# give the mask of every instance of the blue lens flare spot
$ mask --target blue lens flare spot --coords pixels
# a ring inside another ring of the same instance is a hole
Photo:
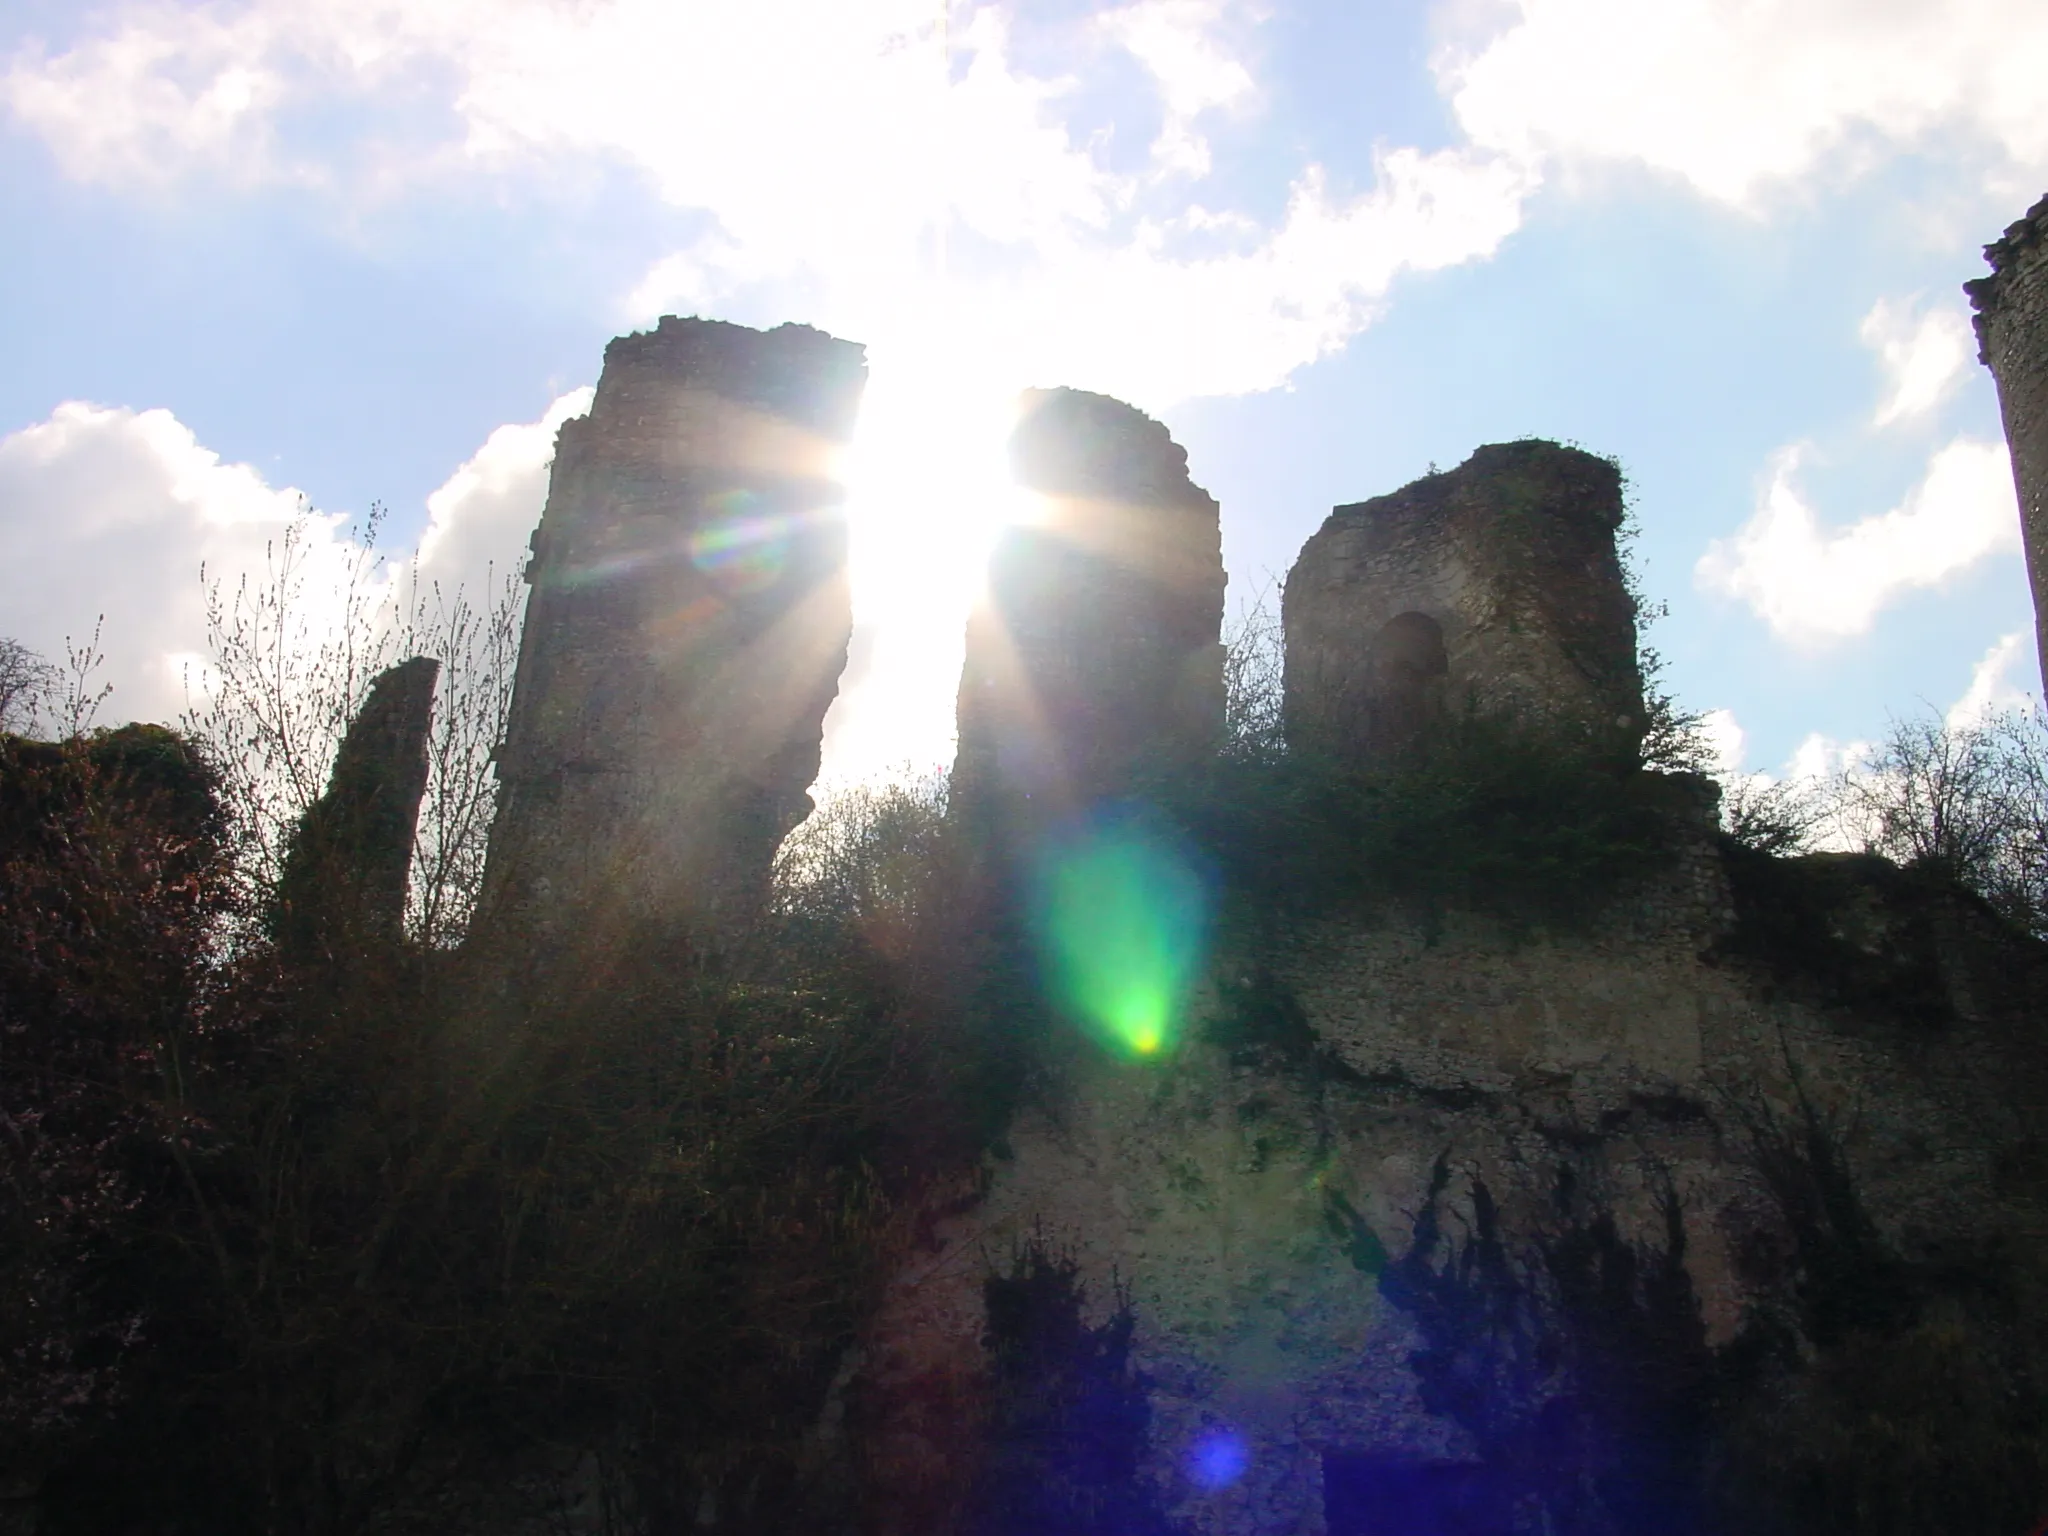
[[[1180,1026],[1188,994],[1205,961],[1214,901],[1212,883],[1191,851],[1168,829],[1137,813],[1112,813],[1048,844],[1037,864],[1032,922],[1048,991],[1058,1005],[1114,1049],[1133,1057],[1154,1057],[1169,1050]]]
[[[1193,1442],[1186,1457],[1190,1478],[1204,1490],[1217,1491],[1234,1484],[1248,1468],[1250,1458],[1248,1447],[1240,1435],[1226,1428],[1218,1427],[1206,1431]]]

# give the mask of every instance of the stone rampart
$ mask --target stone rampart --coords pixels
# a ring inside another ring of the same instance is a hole
[[[1774,1284],[1789,1240],[1748,1147],[1760,1123],[1799,1127],[1803,1104],[1840,1134],[1851,1177],[1888,1242],[1907,1255],[1972,1251],[2031,1221],[2024,1182],[2044,1153],[2036,1122],[2045,1084],[2032,1021],[2048,970],[2042,951],[1965,897],[1925,894],[1881,861],[1824,857],[1775,862],[1836,954],[1785,929],[1776,952],[1751,929],[1785,922],[1782,896],[1703,907],[1696,886],[1707,875],[1728,903],[1724,873],[1680,868],[1583,933],[1517,934],[1468,915],[1426,927],[1361,910],[1304,923],[1276,945],[1249,931],[1225,939],[1180,1052],[1154,1061],[1098,1056],[1079,1066],[1062,1098],[1020,1113],[972,1208],[946,1219],[893,1283],[868,1354],[879,1390],[904,1402],[973,1402],[982,1361],[982,1279],[1034,1232],[1074,1255],[1099,1318],[1127,1287],[1150,1414],[1147,1480],[1190,1536],[1306,1536],[1373,1527],[1327,1522],[1332,1476],[1353,1461],[1454,1470],[1474,1453],[1457,1424],[1427,1404],[1416,1373],[1417,1321],[1378,1289],[1379,1272],[1406,1254],[1439,1157],[1453,1170],[1452,1230],[1471,1231],[1467,1180],[1483,1179],[1509,1242],[1523,1245],[1556,1228],[1564,1178],[1614,1212],[1625,1242],[1660,1249],[1673,1195],[1686,1233],[1685,1266],[1711,1344],[1729,1341]],[[927,1418],[891,1448],[908,1464],[938,1467],[949,1450],[943,1424]],[[1221,1434],[1239,1447],[1241,1471],[1205,1482],[1198,1455]],[[1279,1005],[1300,1022],[1298,1042],[1246,1025]]]

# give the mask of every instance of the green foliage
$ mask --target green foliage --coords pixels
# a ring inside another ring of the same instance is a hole
[[[1874,1223],[1849,1172],[1840,1131],[1802,1097],[1789,1119],[1756,1099],[1731,1105],[1747,1132],[1751,1155],[1790,1237],[1788,1308],[1759,1317],[1752,1331],[1778,1346],[1774,1369],[1727,1417],[1726,1495],[1744,1530],[1818,1536],[1957,1536],[2032,1532],[2048,1515],[2048,1261],[2033,1237],[2019,1236],[1976,1252],[1917,1259],[1901,1254]]]
[[[14,832],[0,882],[0,1097],[10,1134],[0,1217],[13,1240],[0,1264],[13,1369],[0,1396],[7,1463],[46,1474],[39,1527],[51,1532],[444,1530],[533,1515],[570,1468],[603,1465],[620,1531],[676,1530],[716,1506],[722,1530],[803,1529],[845,1493],[808,1432],[839,1357],[872,1307],[926,1184],[957,1165],[959,1050],[907,990],[928,960],[876,937],[913,928],[931,899],[897,858],[936,827],[935,805],[866,821],[826,868],[785,873],[760,933],[714,970],[659,931],[617,935],[601,963],[509,1011],[479,1007],[448,957],[371,935],[297,959],[247,937],[207,766],[170,734],[137,728],[58,747],[8,742],[0,756],[0,808]]]
[[[1735,847],[1766,856],[1783,857],[1807,851],[1827,814],[1821,801],[1808,786],[1793,780],[1771,781],[1754,777],[1741,778],[1723,785],[1721,808],[1722,831]]]
[[[1153,795],[1177,814],[1218,861],[1231,888],[1263,907],[1312,909],[1335,902],[1393,899],[1430,911],[1461,906],[1530,922],[1573,921],[1665,862],[1676,843],[1676,819],[1686,814],[1686,781],[1614,762],[1539,725],[1473,715],[1446,721],[1409,754],[1371,771],[1348,771],[1296,751],[1255,749],[1225,753],[1203,772],[1156,783]]]

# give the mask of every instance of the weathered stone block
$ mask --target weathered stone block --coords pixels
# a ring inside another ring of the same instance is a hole
[[[1615,544],[1623,513],[1619,471],[1610,461],[1546,441],[1482,446],[1457,470],[1430,475],[1392,494],[1336,509],[1304,546],[1284,586],[1285,722],[1291,743],[1344,759],[1369,760],[1399,751],[1447,712],[1467,709],[1551,722],[1593,742],[1632,747],[1644,728],[1642,685],[1636,652],[1635,613]]]
[[[819,770],[822,722],[844,666],[852,626],[836,455],[851,433],[866,375],[863,348],[800,324],[761,332],[722,322],[664,317],[656,329],[611,342],[591,413],[562,427],[547,506],[533,540],[529,601],[510,721],[497,766],[502,787],[479,918],[496,943],[590,942],[628,922],[669,924],[708,943],[759,908],[775,848],[810,808],[807,790]]]
[[[406,892],[419,810],[428,779],[432,702],[441,662],[417,656],[383,671],[374,680],[337,753],[326,793],[306,811],[287,850],[277,890],[274,925],[280,944],[309,956],[350,941],[396,941],[402,932]]]
[[[2048,587],[2048,196],[2044,196],[1997,241],[1984,248],[1992,273],[1963,285],[1973,305],[1981,360],[1990,366],[1996,380],[2018,495],[2025,553],[2036,612],[2037,644],[2044,676],[2048,676],[2048,630],[2042,623],[2044,587]]]

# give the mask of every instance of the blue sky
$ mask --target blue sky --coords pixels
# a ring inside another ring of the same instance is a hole
[[[300,497],[343,520],[320,528],[320,558],[346,558],[346,520],[379,500],[392,509],[386,542],[452,583],[515,559],[540,505],[553,426],[586,398],[606,339],[672,309],[760,324],[803,319],[870,344],[875,379],[854,488],[861,637],[832,740],[839,773],[941,757],[973,564],[999,509],[1000,402],[1019,385],[1063,383],[1120,394],[1165,419],[1224,508],[1226,557],[1239,598],[1279,575],[1331,505],[1382,493],[1489,440],[1540,433],[1618,456],[1633,483],[1646,585],[1671,611],[1650,633],[1682,702],[1713,711],[1750,770],[1813,763],[1881,731],[1888,713],[2006,701],[2039,688],[1995,393],[1970,341],[1960,283],[1984,270],[1978,248],[2048,188],[2048,8],[2016,0],[1441,0],[1441,4],[755,0],[744,6],[653,0],[243,0],[181,5],[0,0],[0,629],[52,653],[105,612],[113,716],[173,714],[180,663],[202,646],[199,564],[218,576],[255,566]]]

